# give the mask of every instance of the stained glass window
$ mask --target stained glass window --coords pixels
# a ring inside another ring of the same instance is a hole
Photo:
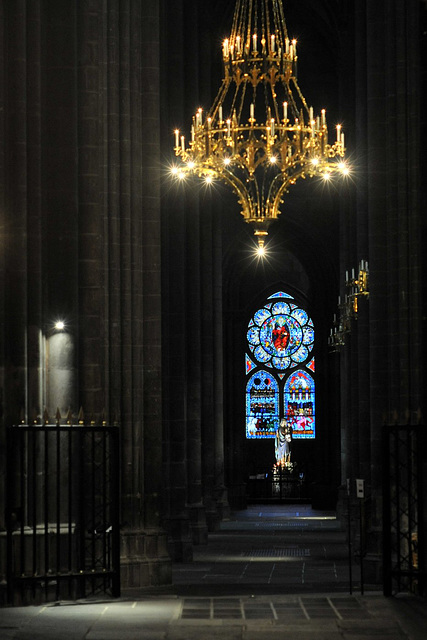
[[[314,391],[315,387],[313,378],[309,373],[303,370],[297,370],[288,377],[284,387],[284,414],[288,423],[292,428],[292,437],[298,439],[315,437],[315,395]]]
[[[247,438],[263,438],[274,437],[274,435],[279,423],[279,391],[277,382],[267,371],[261,370],[251,376],[246,387],[246,432]]]
[[[306,361],[311,353],[314,343],[314,328],[311,320],[305,311],[292,302],[279,301],[273,304],[267,304],[255,313],[248,326],[247,337],[249,348],[256,360],[264,366],[282,371]]]
[[[313,375],[315,370],[315,361],[313,353],[314,341],[314,325],[307,313],[292,296],[282,291],[278,291],[269,297],[263,307],[257,310],[249,322],[246,335],[248,351],[245,355],[246,376],[250,376],[246,389],[246,438],[263,438],[274,437],[280,418],[287,417],[291,420],[295,438],[315,438],[315,383]]]

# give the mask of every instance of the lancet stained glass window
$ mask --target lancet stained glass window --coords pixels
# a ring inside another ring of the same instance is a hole
[[[248,324],[247,337],[248,352],[245,357],[246,376],[250,376],[246,388],[246,438],[265,438],[274,437],[280,419],[285,416],[292,425],[294,438],[315,438],[315,383],[314,379],[315,361],[313,353],[314,341],[314,324],[305,310],[299,306],[293,297],[283,291],[279,291],[269,297],[264,306],[256,311]]]
[[[279,422],[279,391],[277,381],[266,371],[260,370],[256,374],[252,375],[247,384],[246,393],[247,438],[264,438],[273,437],[278,426]]]
[[[303,370],[298,370],[287,378],[284,388],[284,416],[286,416],[288,424],[292,427],[292,438],[313,438],[315,435],[315,396],[314,391],[315,387],[313,378],[309,373]]]

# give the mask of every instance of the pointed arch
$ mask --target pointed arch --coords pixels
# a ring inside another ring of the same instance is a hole
[[[263,306],[257,309],[248,323],[246,332],[247,350],[245,354],[246,383],[246,435],[247,439],[262,438],[273,438],[281,418],[286,417],[291,424],[296,439],[309,439],[315,437],[315,367],[314,346],[315,332],[313,322],[306,310],[300,306],[292,296],[281,290],[268,296]]]

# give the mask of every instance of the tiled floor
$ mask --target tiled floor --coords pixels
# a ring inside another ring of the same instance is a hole
[[[276,597],[261,600],[254,598],[185,598],[182,603],[181,620],[215,620],[222,619],[288,621],[327,619],[339,620],[370,619],[371,615],[362,602],[352,597],[346,598],[326,596],[322,597],[296,597],[292,599],[287,599]]]
[[[309,505],[290,506],[286,505],[263,506],[255,505],[246,510],[236,513],[227,521],[222,523],[220,531],[209,535],[208,546],[195,547],[193,563],[175,563],[173,572],[174,592],[183,595],[202,594],[214,589],[216,595],[238,593],[292,593],[297,589],[301,592],[345,592],[349,590],[349,557],[345,534],[333,512],[313,511]],[[359,568],[355,562],[352,568],[352,588],[358,588]]]
[[[348,551],[345,536],[333,513],[314,512],[307,506],[293,507],[254,507],[234,515],[217,533],[210,535],[208,546],[195,548],[194,562],[174,565],[174,585],[154,593],[124,594],[122,599],[63,603],[37,607],[0,609],[0,640],[363,640],[426,640],[427,608],[424,601],[413,597],[385,598],[379,591],[361,596],[357,564],[353,568],[353,595],[349,593]]]

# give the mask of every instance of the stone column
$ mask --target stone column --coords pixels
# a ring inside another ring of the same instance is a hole
[[[7,155],[4,168],[5,210],[4,208],[5,224],[3,229],[4,299],[4,316],[6,340],[4,346],[4,414],[6,423],[15,423],[26,409],[26,327],[28,308],[27,258],[28,238],[27,233],[28,189],[27,88],[26,0],[20,0],[12,6],[3,7],[8,43],[8,68],[9,72],[5,78],[5,93],[7,97],[5,116],[5,127],[8,137]]]
[[[201,320],[203,329],[202,386],[202,458],[203,480],[203,499],[206,509],[206,518],[209,531],[214,531],[219,528],[220,517],[217,511],[215,485],[215,461],[216,457],[215,434],[215,409],[218,400],[215,385],[214,337],[215,333],[215,324],[218,319],[214,296],[213,231],[211,202],[203,210],[203,225],[201,225],[201,249],[203,256],[203,269],[201,275]]]
[[[103,86],[102,65],[104,53],[103,40],[103,2],[95,0],[84,0],[79,6],[77,18],[78,110],[78,215],[79,234],[78,253],[79,315],[79,395],[80,403],[88,411],[102,409],[105,401],[103,390],[104,376],[103,344],[102,337],[104,333],[104,306],[103,302],[104,274],[102,259],[103,213],[103,167],[104,161],[102,141],[102,98]]]
[[[163,584],[171,581],[171,567],[167,549],[166,534],[160,526],[160,503],[163,484],[162,469],[162,391],[161,378],[162,364],[161,341],[162,337],[161,294],[160,176],[161,172],[160,135],[160,17],[158,0],[149,0],[142,5],[141,24],[134,25],[135,38],[138,29],[142,29],[142,143],[141,155],[142,173],[142,247],[143,369],[144,427],[144,488],[145,500],[144,519],[146,535],[145,546],[150,572],[150,584]],[[133,0],[132,5],[135,11],[140,4],[137,0]],[[137,255],[138,243],[133,246]]]
[[[43,205],[41,209],[39,222],[42,226],[44,242],[43,255],[44,315],[46,342],[46,405],[50,415],[54,417],[57,407],[64,416],[70,408],[75,412],[79,410],[77,359],[79,326],[78,317],[78,173],[77,165],[78,143],[78,96],[76,92],[77,76],[76,58],[77,54],[76,34],[77,24],[76,7],[71,5],[65,10],[59,3],[50,0],[44,4],[43,24],[48,44],[43,52],[44,69],[43,114],[43,150],[40,167],[43,181]],[[58,332],[53,327],[57,320],[64,321],[64,331]]]
[[[122,261],[121,279],[122,357],[123,384],[122,388],[123,450],[122,516],[125,524],[122,530],[122,581],[125,589],[168,583],[171,579],[171,568],[166,546],[166,536],[160,525],[160,503],[162,485],[161,336],[160,236],[159,79],[159,18],[158,1],[152,0],[141,5],[137,0],[122,1],[120,3],[120,62],[121,180],[120,189]]]
[[[22,0],[11,5],[2,4],[0,16],[3,63],[8,66],[2,66],[1,121],[5,135],[1,145],[1,196],[2,214],[0,263],[2,292],[1,299],[1,316],[3,336],[1,343],[1,369],[0,373],[1,395],[1,414],[3,426],[15,423],[27,417],[26,373],[27,369],[26,339],[26,325],[28,314],[27,296],[28,292],[27,271],[28,229],[28,147],[27,124],[27,80],[26,3]],[[0,431],[0,500],[4,506],[7,488],[5,482],[6,458],[6,431],[3,427]],[[3,508],[0,517],[0,526],[5,527]],[[5,49],[6,38],[9,46]]]
[[[187,396],[188,392],[186,339],[187,323],[185,304],[187,294],[185,268],[187,246],[185,218],[185,187],[165,180],[162,207],[163,280],[163,345],[164,433],[165,523],[168,533],[169,552],[175,561],[190,561],[194,555],[187,504],[188,478],[187,455]],[[172,132],[175,128],[183,126],[186,111],[184,107],[185,98],[183,58],[183,42],[184,22],[182,2],[173,2],[164,18],[164,26],[163,53],[166,61],[161,78],[164,132]],[[162,142],[165,156],[171,154],[174,136],[166,134]]]
[[[367,129],[368,151],[367,164],[371,286],[370,309],[370,368],[371,390],[370,425],[371,475],[371,506],[368,542],[368,569],[373,581],[380,581],[382,509],[382,481],[380,460],[382,456],[381,426],[384,421],[397,420],[404,422],[415,419],[420,402],[420,328],[419,324],[420,294],[420,230],[419,205],[416,195],[419,185],[419,132],[417,128],[419,87],[417,77],[420,63],[417,36],[419,30],[417,5],[400,0],[392,5],[383,1],[374,6],[367,2]]]
[[[43,383],[44,353],[42,317],[42,257],[43,253],[42,226],[42,143],[41,137],[42,85],[41,42],[42,38],[40,1],[27,4],[27,137],[28,159],[27,163],[28,213],[28,308],[27,360],[28,410],[30,419],[43,413]]]
[[[193,544],[207,544],[207,531],[205,511],[205,507],[202,502],[202,474],[201,395],[202,388],[201,379],[201,365],[205,340],[204,329],[201,319],[201,268],[199,219],[200,215],[198,197],[189,195],[186,199],[186,232],[187,240],[186,261],[185,265],[188,297],[186,306],[187,342],[187,451],[188,502]]]
[[[214,470],[216,509],[220,520],[227,519],[230,511],[225,476],[224,407],[224,357],[223,334],[224,321],[223,314],[223,273],[222,230],[219,216],[214,216],[212,228],[213,245],[212,250],[213,277],[212,281],[213,287],[213,381],[214,407],[214,439],[215,445]]]

